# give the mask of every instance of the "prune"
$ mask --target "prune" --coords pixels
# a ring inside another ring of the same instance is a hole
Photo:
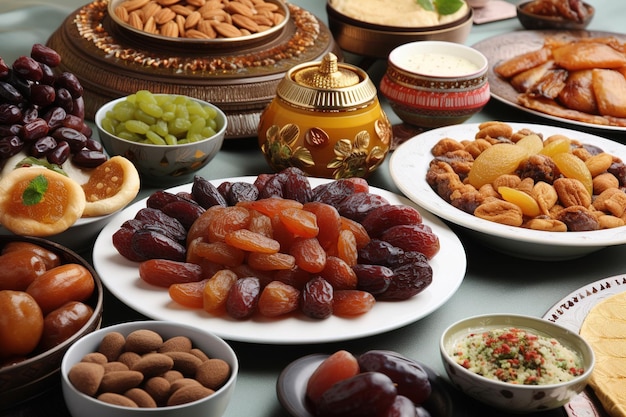
[[[38,106],[42,107],[46,107],[54,103],[56,96],[56,92],[53,86],[45,84],[35,84],[31,87],[31,91],[30,98],[32,103]]]
[[[403,251],[396,256],[390,258],[386,265],[393,269],[404,265],[415,262],[421,262],[428,263],[428,258],[423,253],[416,251]]]
[[[301,311],[308,317],[316,319],[323,319],[329,317],[332,313],[333,287],[328,281],[320,277],[315,277],[306,283],[302,292],[301,307]]]
[[[30,57],[26,56],[19,56],[14,62],[12,66],[13,71],[17,74],[22,78],[26,80],[33,81],[40,81],[43,76],[43,72],[38,62],[34,59]]]
[[[242,201],[253,201],[257,200],[259,196],[259,192],[255,185],[250,183],[242,182],[235,182],[231,183],[225,195],[227,201],[229,205],[235,205]]]
[[[207,180],[200,176],[196,175],[193,180],[191,192],[195,201],[201,206],[206,209],[212,206],[217,205],[225,207],[228,206],[226,199],[222,196],[217,187]]]
[[[382,415],[393,403],[397,394],[396,386],[388,376],[378,372],[362,372],[350,378],[338,382],[325,391],[320,400],[316,412],[317,417],[376,417]]]
[[[341,215],[350,219],[360,222],[373,210],[379,207],[389,205],[388,200],[378,194],[359,192],[350,195],[341,200],[336,207]]]
[[[146,201],[146,207],[160,210],[166,205],[172,202],[179,201],[183,200],[183,198],[173,193],[163,190],[157,190],[148,197]]]
[[[17,136],[6,136],[0,139],[0,159],[6,159],[18,153],[22,150],[24,146],[24,142]]]
[[[367,216],[361,222],[364,227],[372,238],[380,237],[385,230],[393,226],[398,225],[418,224],[422,222],[422,217],[419,211],[412,206],[404,205],[389,205],[378,207],[369,212]]]
[[[20,104],[24,99],[24,98],[20,91],[16,89],[13,85],[9,83],[4,81],[0,81],[0,97],[5,103],[12,104]]]
[[[389,287],[393,274],[393,270],[388,267],[381,265],[358,264],[352,267],[357,277],[357,289],[363,290],[375,295],[381,294]]]
[[[381,417],[418,417],[416,407],[410,399],[402,395],[397,395],[390,407],[386,411]]]
[[[359,250],[359,263],[365,264],[382,265],[388,265],[391,260],[403,254],[404,250],[393,245],[386,241],[378,239],[371,239],[370,242]]]
[[[178,220],[186,230],[189,230],[194,222],[201,214],[205,212],[205,209],[192,202],[181,199],[178,201],[174,201],[167,204],[160,209],[169,216]]]
[[[33,157],[39,158],[45,156],[52,151],[57,147],[57,143],[55,139],[50,136],[43,136],[38,139],[31,145],[30,150],[30,155],[35,156]]]
[[[141,229],[133,233],[131,243],[133,251],[146,259],[153,259],[157,258],[178,261],[184,261],[186,258],[186,250],[185,246],[163,234],[150,230]]]
[[[355,184],[347,179],[340,179],[333,181],[316,186],[313,190],[313,201],[316,201],[328,204],[335,207],[347,196],[355,193]]]
[[[393,381],[397,388],[398,395],[402,395],[410,399],[415,405],[419,405],[425,402],[429,397],[432,390],[428,375],[425,370],[419,363],[396,352],[384,350],[370,350],[358,356],[358,362],[362,372],[370,371],[383,373],[389,377]]]
[[[56,147],[50,152],[46,156],[47,161],[52,164],[61,165],[66,162],[69,157],[70,153],[70,148],[68,143],[64,141],[59,143],[58,143]]]
[[[440,243],[438,238],[425,224],[415,224],[413,225],[402,225],[394,226],[388,229],[382,234],[381,239],[406,251],[415,251],[422,252],[428,259],[432,259],[440,250]]]
[[[411,263],[403,265],[393,270],[393,275],[388,289],[376,297],[381,300],[404,300],[412,297],[420,293],[431,284],[433,275],[432,268],[428,262],[415,261]]]
[[[137,253],[134,249],[132,243],[132,238],[135,232],[136,231],[132,229],[127,227],[122,227],[113,233],[112,238],[112,243],[118,253],[128,260],[136,262],[140,262],[149,259],[142,254]]]
[[[54,49],[39,43],[37,43],[32,46],[31,50],[30,55],[33,59],[39,62],[47,65],[51,67],[55,67],[59,65],[61,61],[61,56]]]
[[[230,290],[226,302],[226,312],[232,317],[240,320],[248,318],[253,315],[256,311],[261,291],[261,287],[259,279],[255,277],[245,277],[237,280]]]
[[[259,199],[264,199],[274,197],[278,197],[283,198],[283,183],[282,178],[278,174],[274,174],[267,179],[267,180],[263,182],[262,188],[259,189]]]
[[[311,186],[305,173],[301,169],[294,167],[290,167],[285,169],[278,174],[281,176],[282,184],[282,191],[283,198],[292,199],[304,204],[312,200],[313,194]]]
[[[144,226],[151,225],[160,227],[168,231],[168,235],[172,236],[176,241],[185,241],[187,233],[183,225],[176,219],[166,214],[159,210],[146,207],[139,210],[136,214],[134,218],[142,222]]]
[[[94,168],[104,163],[108,159],[105,153],[100,151],[95,151],[85,148],[75,153],[72,157],[72,161],[77,165],[81,167],[90,168]],[[70,145],[69,145],[71,150],[71,143]]]
[[[58,88],[64,88],[68,90],[73,98],[74,100],[83,96],[83,87],[78,79],[75,74],[66,71],[58,75],[54,85]]]

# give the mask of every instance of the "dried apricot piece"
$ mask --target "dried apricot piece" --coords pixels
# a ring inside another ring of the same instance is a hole
[[[218,216],[214,216],[208,226],[208,240],[211,242],[224,241],[226,235],[230,232],[248,227],[250,220],[250,214],[249,210],[241,206],[230,206],[224,208],[220,211]]]
[[[205,279],[200,281],[194,282],[179,283],[173,284],[168,288],[168,293],[171,299],[181,305],[189,308],[200,309],[203,307],[203,293],[207,280]]]
[[[341,216],[341,230],[349,230],[353,233],[356,240],[357,248],[360,249],[369,243],[371,239],[369,235],[364,226],[360,223],[354,220]]]
[[[567,153],[570,151],[571,141],[568,137],[561,135],[556,135],[550,137],[545,141],[544,146],[540,153],[541,154],[552,157],[557,154],[563,153]]]
[[[208,227],[216,216],[218,216],[225,207],[219,205],[215,205],[208,208],[192,225],[189,229],[187,235],[187,245],[197,238],[201,237],[204,241],[209,241]]]
[[[295,200],[281,198],[279,197],[270,197],[253,201],[238,203],[238,206],[244,206],[258,211],[271,217],[274,215],[278,214],[284,210],[290,208],[302,208],[303,204]]]
[[[314,371],[308,379],[305,394],[307,398],[312,404],[316,405],[319,401],[325,391],[337,382],[347,379],[359,373],[360,370],[357,358],[349,352],[345,350],[339,350],[334,353],[324,360]]]
[[[253,252],[248,255],[248,263],[252,268],[264,271],[290,269],[295,266],[295,258],[291,255],[279,252],[271,254]]]
[[[270,217],[266,215],[255,210],[250,210],[250,223],[248,227],[249,230],[263,235],[271,238],[273,235],[273,231],[271,219]]]
[[[320,276],[330,283],[335,290],[346,289],[356,289],[358,281],[356,274],[350,265],[338,257],[332,256],[328,256],[324,270],[320,272]]]
[[[291,285],[278,281],[272,281],[265,286],[262,291],[259,298],[257,307],[260,314],[266,317],[276,317],[284,315],[297,310],[299,305],[300,291]]]
[[[296,236],[305,237],[316,237],[319,231],[319,228],[317,223],[317,219],[314,213],[298,208],[286,208],[279,213],[280,220],[285,226],[287,230],[288,230]]]
[[[304,203],[303,209],[314,213],[316,217],[319,230],[318,233],[317,238],[322,247],[327,248],[331,245],[335,244],[337,240],[341,226],[341,217],[336,208],[331,205],[317,201]]]
[[[210,242],[210,243],[199,241],[194,246],[194,252],[195,256],[206,259],[211,262],[230,267],[234,267],[243,263],[245,258],[245,253],[240,249],[232,246],[225,242]]]
[[[525,216],[534,217],[541,215],[541,210],[536,200],[530,195],[522,191],[510,187],[502,186],[497,189],[503,199],[518,206],[522,211]]]
[[[225,311],[225,304],[230,290],[238,278],[234,272],[229,270],[223,269],[214,274],[212,277],[208,279],[203,289],[203,309],[208,312],[214,314],[223,314]]]
[[[265,253],[277,253],[280,249],[280,243],[273,239],[247,229],[240,229],[230,232],[225,235],[225,243],[231,246],[245,251]]]
[[[584,161],[573,154],[569,153],[560,153],[551,157],[559,170],[565,177],[579,180],[583,184],[590,195],[593,195],[593,179],[587,166]]]
[[[350,266],[355,266],[358,262],[358,250],[356,240],[354,233],[350,230],[341,230],[337,243],[337,256],[345,262]]]
[[[529,134],[516,142],[516,145],[525,148],[528,156],[536,154],[542,151],[544,147],[543,139],[536,134]]]
[[[507,143],[502,143],[490,147],[486,149],[476,157],[469,172],[468,177],[469,183],[477,189],[486,184],[490,184],[501,175],[513,173],[522,161],[526,159],[528,155],[526,148]]]
[[[376,302],[375,298],[370,292],[359,290],[335,290],[333,298],[333,314],[337,316],[348,317],[361,315],[366,313],[372,309]]]
[[[292,244],[289,252],[295,259],[296,265],[303,270],[310,273],[319,273],[324,269],[327,257],[326,252],[319,242],[316,238],[298,238]]]

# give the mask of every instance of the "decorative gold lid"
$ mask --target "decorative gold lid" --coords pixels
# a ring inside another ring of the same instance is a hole
[[[336,55],[329,51],[321,61],[301,64],[290,69],[277,87],[277,96],[291,105],[307,109],[320,110],[348,110],[366,107],[376,98],[377,93],[376,88],[369,78],[366,72],[359,68],[349,64],[339,63]]]

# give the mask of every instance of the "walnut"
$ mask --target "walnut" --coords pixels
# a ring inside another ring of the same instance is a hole
[[[549,215],[549,210],[555,205],[558,200],[558,196],[553,186],[545,182],[541,181],[535,184],[530,194],[537,202],[541,211],[545,215]]]
[[[592,156],[588,159],[584,160],[586,165],[590,172],[593,178],[607,171],[610,167],[613,161],[613,156],[605,152]]]
[[[617,217],[622,217],[626,210],[626,194],[618,188],[609,188],[596,197],[593,203],[593,205],[596,209],[613,215]]]
[[[609,173],[604,173],[593,177],[592,181],[593,185],[593,191],[595,195],[599,195],[604,191],[611,188],[619,188],[619,181],[613,174]]]
[[[558,220],[549,218],[539,217],[531,219],[524,224],[525,227],[534,230],[539,230],[555,232],[567,232],[567,226],[562,222]]]
[[[585,207],[581,206],[569,206],[560,211],[557,216],[556,219],[561,221],[567,225],[568,231],[574,232],[579,231],[590,231],[599,230],[600,226],[598,221],[591,211]]]
[[[516,188],[520,185],[521,179],[517,175],[509,174],[503,174],[496,178],[493,182],[493,187],[496,191],[500,187],[505,186],[511,188]]]
[[[482,204],[475,209],[474,215],[480,218],[506,225],[515,226],[521,226],[523,222],[523,214],[521,210],[517,205],[501,200],[490,200],[490,201]]]
[[[577,206],[589,207],[591,204],[591,197],[582,182],[573,178],[561,178],[556,180],[553,184],[561,204],[566,207]]]
[[[624,219],[611,215],[605,214],[598,217],[598,222],[601,229],[606,229],[618,227],[626,225]]]
[[[435,157],[443,155],[449,152],[459,150],[461,150],[465,147],[461,143],[454,139],[448,138],[443,138],[436,143],[432,148],[431,152]]]
[[[475,135],[475,139],[497,139],[502,137],[506,138],[510,138],[513,133],[513,129],[509,124],[502,122],[492,121],[494,122],[488,122],[482,123],[478,126],[479,132]]]
[[[464,149],[468,152],[475,158],[492,145],[489,141],[482,139],[477,139],[464,145]]]

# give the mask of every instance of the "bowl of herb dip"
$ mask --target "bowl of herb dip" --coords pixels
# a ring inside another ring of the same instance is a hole
[[[440,342],[440,351],[446,372],[454,385],[466,394],[483,403],[507,412],[524,413],[538,412],[563,406],[584,389],[594,367],[595,357],[589,344],[576,333],[547,320],[530,316],[505,314],[491,314],[471,317],[452,324],[443,332]]]

